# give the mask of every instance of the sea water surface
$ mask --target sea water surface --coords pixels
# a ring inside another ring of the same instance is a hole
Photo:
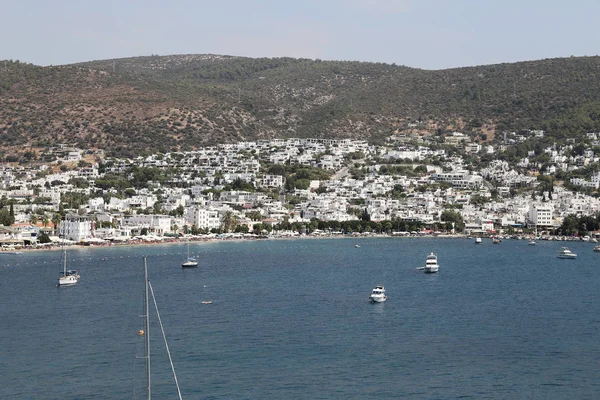
[[[193,243],[190,250],[200,256],[200,267],[182,270],[183,245],[169,245],[69,250],[69,268],[79,269],[83,278],[77,286],[56,288],[61,254],[58,250],[0,256],[0,322],[0,399],[120,399],[143,398],[144,375],[143,340],[137,333],[143,326],[143,255],[147,255],[150,276],[184,399],[361,399],[372,398],[435,399],[591,399],[600,396],[599,364],[600,356],[600,253],[593,253],[590,243],[541,242],[536,246],[528,246],[527,241],[506,240],[496,245],[485,239],[483,246],[466,239],[385,238],[375,239],[271,240],[240,242]],[[177,398],[157,320],[151,311],[152,390],[154,398]],[[427,275],[418,269],[432,250],[439,256],[440,273]],[[382,304],[370,304],[367,297],[376,284],[385,284],[389,300]],[[555,257],[564,244],[580,256],[575,260],[562,260]]]

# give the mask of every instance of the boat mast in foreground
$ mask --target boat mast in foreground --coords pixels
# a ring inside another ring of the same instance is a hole
[[[182,397],[177,377],[175,371],[174,366],[164,330],[152,286],[148,278],[147,263],[147,257],[144,255],[144,272],[145,292],[144,298],[145,316],[144,331],[139,332],[140,334],[145,336],[145,353],[144,357],[146,361],[146,385],[147,399],[151,400],[151,382],[150,365],[151,367],[150,358],[151,360],[150,351],[150,338],[149,331],[150,333],[149,312],[149,294],[151,294],[159,324],[160,326],[163,338],[170,363],[172,372],[178,395],[179,400],[182,400]]]

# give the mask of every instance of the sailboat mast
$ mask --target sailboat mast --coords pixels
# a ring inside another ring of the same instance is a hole
[[[147,266],[147,260],[145,255],[144,258],[144,272],[145,294],[145,349],[146,369],[147,391],[147,399],[150,400],[151,398],[151,387],[150,364],[150,345],[149,322],[149,294],[148,283],[149,285]]]
[[[67,266],[67,258],[66,247],[63,247],[63,276],[66,277],[67,273],[66,274]]]

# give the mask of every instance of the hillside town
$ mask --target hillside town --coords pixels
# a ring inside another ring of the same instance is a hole
[[[45,149],[35,154],[40,163],[20,162],[0,165],[0,241],[3,249],[52,245],[58,242],[89,244],[128,243],[135,240],[160,241],[168,238],[229,236],[248,237],[377,233],[393,235],[440,235],[444,234],[489,235],[532,233],[554,235],[598,236],[597,227],[581,225],[565,229],[565,218],[597,217],[600,210],[598,191],[600,185],[599,154],[593,150],[600,146],[599,133],[587,133],[581,136],[589,145],[582,146],[574,140],[561,145],[554,144],[530,152],[511,163],[501,156],[518,144],[543,138],[543,130],[507,134],[494,144],[472,141],[469,136],[456,132],[445,135],[442,142],[427,135],[394,134],[382,145],[373,145],[361,140],[341,139],[284,139],[251,141],[200,148],[194,151],[158,154],[132,159],[109,158],[98,149],[80,149],[66,145]],[[572,173],[586,170],[586,175]],[[559,175],[569,179],[560,182]]]

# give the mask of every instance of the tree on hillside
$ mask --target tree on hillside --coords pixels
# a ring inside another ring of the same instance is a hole
[[[9,226],[13,223],[8,210],[4,209],[0,209],[0,225],[7,226]]]
[[[367,210],[367,208],[364,208],[360,216],[360,219],[363,221],[371,221],[371,219],[370,215]]]

